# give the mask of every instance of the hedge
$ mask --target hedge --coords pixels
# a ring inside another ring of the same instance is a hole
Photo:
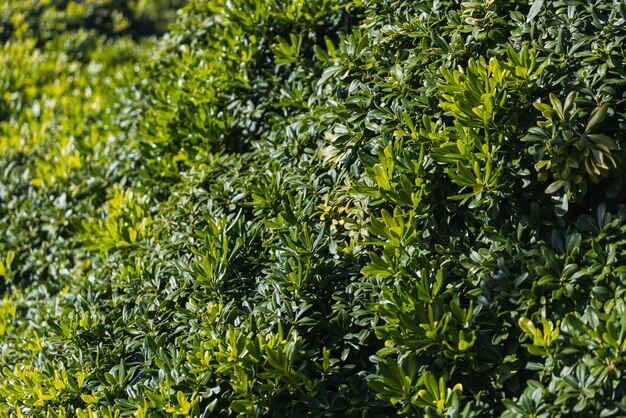
[[[0,55],[0,416],[502,416],[502,417],[622,416],[626,414],[626,208],[623,181],[626,142],[626,4],[622,1],[190,0],[159,39],[94,26],[91,15],[123,16],[144,3],[99,1],[78,22],[62,29],[19,22],[13,13]],[[24,22],[42,22],[35,0],[23,10]],[[61,21],[75,21],[69,6],[50,5]]]

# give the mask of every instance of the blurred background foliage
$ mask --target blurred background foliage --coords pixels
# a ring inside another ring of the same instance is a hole
[[[162,34],[166,29],[167,25],[175,16],[176,9],[184,4],[184,0],[86,0],[82,1],[62,0],[29,0],[23,1],[3,0],[0,4],[0,40],[5,41],[26,36],[36,38],[40,44],[50,40],[66,32],[82,29],[95,31],[103,36],[130,36],[134,38]]]

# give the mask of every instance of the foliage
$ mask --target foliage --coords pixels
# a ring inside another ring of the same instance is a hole
[[[3,372],[0,381],[0,416],[486,416],[622,416],[626,411],[625,367],[626,211],[622,188],[626,121],[625,70],[626,6],[622,1],[394,0],[190,0],[164,37],[134,41],[124,26],[94,24],[93,16],[137,16],[143,2],[4,2],[0,15],[7,39],[0,54],[0,222],[0,331]]]
[[[85,1],[67,0],[29,0],[17,2],[10,0],[1,0],[0,5],[0,39],[4,41],[27,36],[40,40],[40,45],[61,36],[64,32],[84,29],[93,30],[105,35],[130,35],[138,37],[160,33],[166,30],[166,25],[173,17],[175,10],[183,4],[183,0],[89,0]]]

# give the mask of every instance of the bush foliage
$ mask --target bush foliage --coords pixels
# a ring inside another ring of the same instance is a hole
[[[190,0],[163,37],[142,39],[141,19],[151,19],[156,34],[177,2],[32,0],[1,3],[0,100],[0,363],[0,416],[90,417],[231,416],[497,416],[508,417],[623,416],[626,412],[626,282],[626,210],[623,185],[626,138],[626,5],[623,1],[399,0]]]

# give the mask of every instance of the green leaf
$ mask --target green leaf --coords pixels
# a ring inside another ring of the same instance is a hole
[[[545,0],[534,0],[532,4],[526,19],[527,22],[532,22],[534,19],[539,13],[543,5],[544,1]]]
[[[533,339],[534,339],[538,332],[534,325],[530,319],[524,317],[520,317],[519,321],[518,319],[518,324],[524,333]]]
[[[565,184],[566,183],[562,180],[557,180],[552,183],[546,188],[545,193],[548,194],[553,194],[560,190]]]
[[[595,127],[605,120],[609,106],[608,104],[604,104],[594,110],[591,115],[588,121],[585,130],[586,134],[587,133],[591,132]]]

